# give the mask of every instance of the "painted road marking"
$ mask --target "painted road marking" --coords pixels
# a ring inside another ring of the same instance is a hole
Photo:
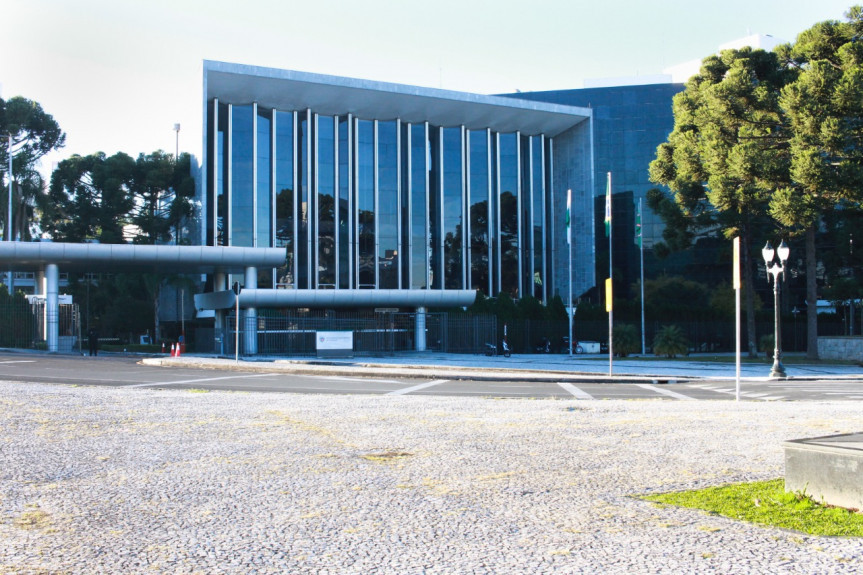
[[[569,393],[573,396],[579,399],[583,399],[587,400],[594,399],[594,397],[588,393],[566,382],[557,382],[559,386]]]
[[[649,384],[634,384],[639,387],[651,390],[655,392],[682,400],[691,400],[695,401],[696,399],[692,397],[688,396],[672,391]]]
[[[429,382],[393,391],[386,394],[387,395],[403,395],[438,385],[446,382],[450,380],[435,380]]]
[[[5,364],[24,363],[34,363],[37,361],[35,360],[11,360],[7,361],[0,361],[0,364]]]
[[[308,376],[316,379],[335,380],[339,381],[354,382],[380,383],[401,384],[404,383],[396,380],[365,378],[356,378],[340,376]]]
[[[181,380],[175,381],[135,384],[124,386],[129,388],[150,387],[155,387],[173,385],[190,384],[217,381],[236,379],[241,379],[273,376],[275,374],[269,373],[260,373],[262,374],[246,375],[235,375],[231,376],[197,379]]]

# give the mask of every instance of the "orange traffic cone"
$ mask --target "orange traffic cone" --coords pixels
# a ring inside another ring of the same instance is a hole
[[[182,353],[182,345],[179,343],[177,343],[176,352],[176,357],[180,357]]]
[[[176,348],[175,344],[172,344],[171,347],[171,352],[170,356],[173,357],[177,356],[176,355]]]
[[[163,354],[166,352],[165,344],[166,343],[162,342],[162,346],[161,351]]]

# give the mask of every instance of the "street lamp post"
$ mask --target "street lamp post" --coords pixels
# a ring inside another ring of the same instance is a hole
[[[180,124],[175,122],[174,126],[174,130],[176,134],[175,143],[175,164],[178,160],[179,138]]]
[[[8,146],[7,150],[8,160],[8,208],[6,225],[7,229],[7,241],[11,242],[13,238],[13,151],[12,153],[13,139],[11,130],[8,134]],[[14,293],[14,271],[10,270],[7,277],[7,290],[10,296]]]
[[[785,265],[789,256],[790,250],[784,240],[775,251],[769,241],[762,250],[768,276],[768,282],[770,282],[770,276],[773,276],[774,298],[774,337],[775,341],[774,352],[774,360],[769,377],[778,380],[787,376],[781,361],[781,333],[780,310],[780,287],[779,274],[785,279]],[[774,254],[778,255],[779,263],[774,263]]]

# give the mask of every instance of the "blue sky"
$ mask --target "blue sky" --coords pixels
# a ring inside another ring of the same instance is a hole
[[[303,0],[0,0],[0,94],[4,98],[20,95],[40,102],[67,133],[67,147],[50,157],[43,168],[70,155],[122,151],[134,155],[160,150],[175,151],[174,123],[181,123],[179,150],[198,154],[201,147],[201,61],[210,59],[481,93],[577,88],[588,78],[659,74],[666,67],[709,55],[721,44],[757,32],[793,41],[798,33],[821,20],[842,18],[851,0],[539,0],[529,1],[501,0]]]

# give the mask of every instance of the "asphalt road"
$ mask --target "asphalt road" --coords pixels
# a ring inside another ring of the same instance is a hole
[[[476,396],[500,398],[617,399],[640,400],[658,399],[679,401],[700,400],[729,400],[735,397],[735,381],[709,380],[671,384],[621,383],[543,383],[516,381],[471,381],[467,380],[345,377],[329,375],[301,375],[168,367],[139,366],[135,357],[110,356],[90,357],[0,353],[0,380],[35,382],[54,384],[144,388],[221,390],[255,392],[338,394]],[[863,385],[860,381],[821,379],[823,380],[744,381],[741,387],[741,399],[751,401],[814,401],[863,399]]]

